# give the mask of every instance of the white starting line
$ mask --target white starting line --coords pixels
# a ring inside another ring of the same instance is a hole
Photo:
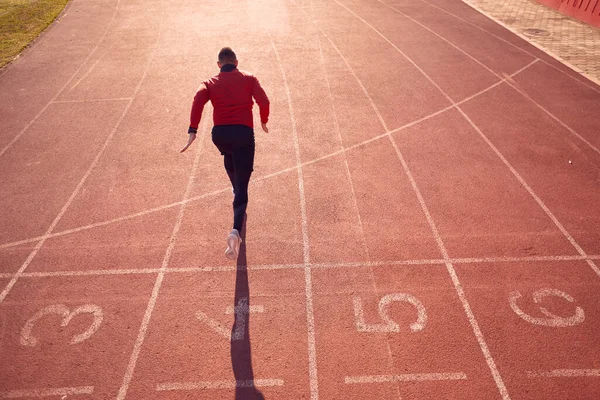
[[[54,396],[63,396],[63,398],[70,395],[92,394],[95,386],[83,386],[81,387],[69,387],[57,388],[35,389],[27,389],[13,390],[5,392],[0,392],[0,398],[6,399],[23,398],[32,398],[30,397],[38,398]]]
[[[201,382],[184,382],[166,383],[158,384],[155,391],[193,390],[220,389],[240,388],[259,387],[284,386],[284,381],[280,379],[258,379],[254,380],[223,381]]]
[[[567,378],[572,377],[600,377],[600,369],[556,369],[558,370],[542,371],[527,371],[527,378],[538,378],[559,377],[563,377]]]
[[[467,380],[467,375],[461,371],[457,373],[421,373],[411,374],[389,375],[352,376],[347,376],[344,380],[346,384],[361,384],[374,383],[397,382],[424,381],[462,380]]]

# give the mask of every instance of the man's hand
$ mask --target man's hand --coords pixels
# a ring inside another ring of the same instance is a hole
[[[270,132],[269,131],[266,123],[261,123],[262,127],[262,130],[266,133]]]
[[[196,138],[196,134],[195,133],[191,133],[190,135],[189,133],[189,138],[187,144],[179,151],[182,153],[186,151],[191,145]]]

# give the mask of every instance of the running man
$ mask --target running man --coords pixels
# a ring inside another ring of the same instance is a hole
[[[258,79],[251,74],[237,69],[238,61],[234,52],[228,47],[224,47],[219,51],[217,64],[220,69],[220,73],[202,83],[194,98],[191,111],[188,143],[179,151],[184,152],[195,140],[204,105],[210,100],[214,108],[213,117],[212,141],[224,157],[224,166],[232,185],[234,194],[233,207],[234,220],[233,229],[227,238],[227,248],[225,252],[226,257],[232,260],[237,259],[242,240],[240,236],[248,201],[248,185],[253,169],[255,146],[252,111],[254,98],[259,107],[262,130],[268,134],[267,124],[269,115],[269,100]]]

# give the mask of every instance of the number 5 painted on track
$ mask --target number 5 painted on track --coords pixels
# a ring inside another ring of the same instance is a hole
[[[366,324],[364,318],[362,306],[362,302],[360,297],[353,297],[356,328],[358,332],[400,332],[400,325],[389,317],[388,312],[389,305],[393,302],[404,302],[412,304],[417,310],[417,321],[410,325],[411,332],[417,332],[424,329],[427,319],[426,309],[423,305],[414,295],[400,293],[398,294],[390,294],[383,297],[380,301],[378,306],[379,316],[385,323],[377,324]]]
[[[544,307],[539,307],[540,310],[547,318],[539,317],[532,317],[521,310],[516,303],[517,300],[523,296],[517,291],[509,293],[509,302],[511,307],[516,314],[527,322],[537,325],[552,327],[566,327],[578,325],[584,321],[585,317],[583,309],[578,306],[575,309],[574,315],[567,317],[561,317],[554,314],[549,311]],[[556,289],[542,288],[533,293],[533,299],[536,304],[541,303],[544,297],[551,296],[560,297],[572,303],[575,301],[569,294]]]
[[[65,305],[61,304],[48,306],[34,314],[25,324],[21,332],[20,343],[24,346],[28,346],[32,347],[37,345],[38,341],[32,334],[32,330],[37,321],[43,317],[50,314],[57,314],[62,317],[61,326],[66,327],[74,317],[80,314],[89,313],[93,315],[94,319],[91,326],[84,332],[75,336],[71,339],[70,344],[76,344],[82,342],[90,337],[99,327],[103,319],[103,313],[101,308],[95,305],[88,304],[78,307],[71,312]]]

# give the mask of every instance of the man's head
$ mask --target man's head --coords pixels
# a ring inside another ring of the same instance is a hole
[[[232,64],[236,66],[237,68],[238,62],[236,56],[236,55],[230,47],[225,47],[220,50],[220,51],[218,55],[218,63],[219,68],[227,64]]]

